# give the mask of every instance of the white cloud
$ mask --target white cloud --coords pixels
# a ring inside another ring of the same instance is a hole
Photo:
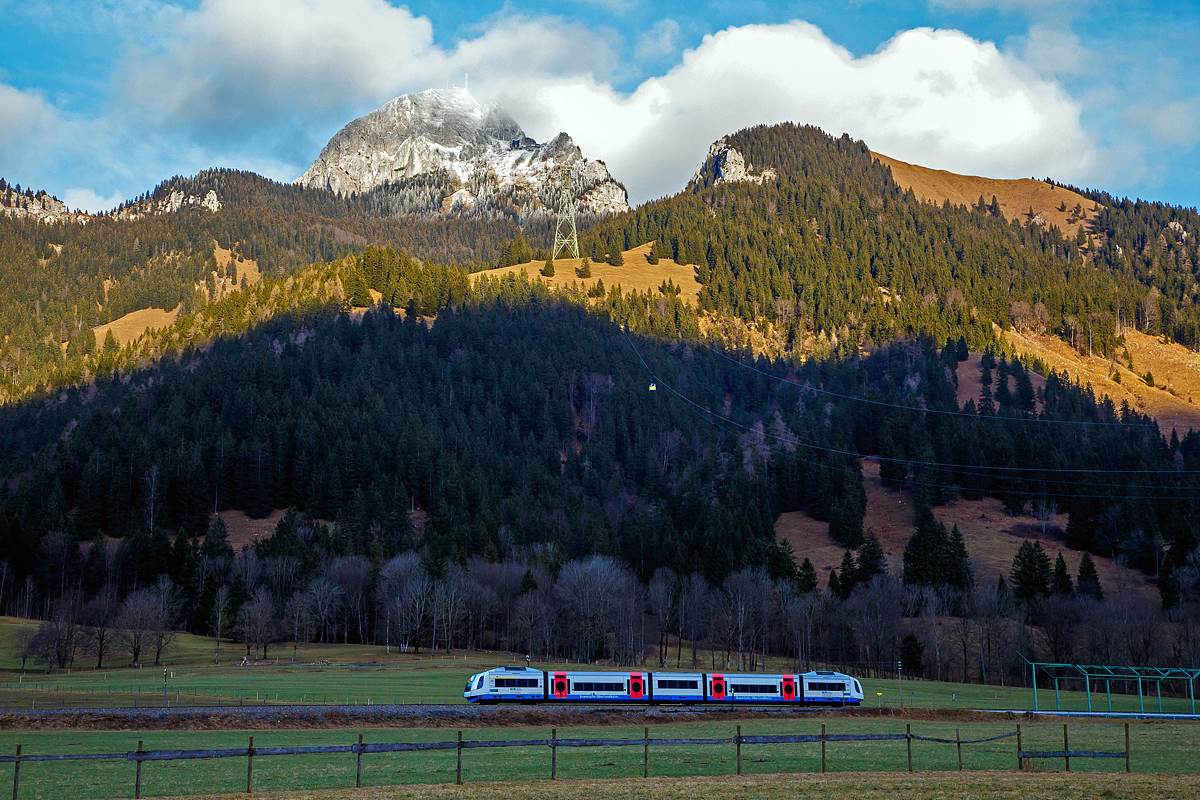
[[[1097,54],[1082,45],[1078,36],[1069,29],[1043,25],[1033,25],[1025,36],[1013,39],[1010,43],[1015,51],[1020,53],[1024,64],[1042,75],[1055,77],[1080,75],[1086,71],[1096,69]]]
[[[543,134],[569,130],[587,154],[602,156],[637,201],[676,191],[687,180],[713,140],[745,126],[791,121],[818,125],[831,134],[849,133],[878,151],[903,160],[949,170],[1000,177],[1052,174],[1072,180],[1086,173],[1094,146],[1079,122],[1080,109],[1056,83],[1041,78],[991,44],[979,42],[959,32],[918,29],[901,33],[875,54],[857,58],[805,22],[733,28],[708,37],[666,76],[647,80],[627,97],[596,81],[566,79],[536,88],[515,116]]]
[[[638,60],[645,61],[670,56],[676,52],[681,31],[679,24],[671,18],[666,18],[659,21],[649,30],[639,36],[635,48],[635,56]]]
[[[0,164],[10,165],[14,168],[20,168],[31,155],[28,146],[30,142],[38,140],[54,129],[59,117],[54,108],[45,102],[39,93],[20,90],[0,82],[0,120],[4,121],[0,126]],[[13,173],[6,178],[19,182],[20,178]]]
[[[448,50],[435,44],[430,20],[381,0],[267,0],[250,4],[240,0],[204,0],[197,10],[162,18],[168,44],[153,53],[133,48],[123,61],[118,80],[124,84],[124,97],[155,126],[182,131],[198,142],[223,150],[251,141],[274,148],[273,158],[314,157],[323,140],[313,140],[315,134],[328,138],[339,126],[400,94],[459,82],[469,72],[476,95],[512,75],[531,77],[568,72],[608,74],[608,48],[602,40],[582,28],[551,19],[533,19],[510,15],[493,18],[476,38],[465,40]]]
[[[1145,130],[1161,141],[1173,145],[1194,145],[1200,137],[1200,96],[1195,96],[1180,101],[1167,103],[1162,105],[1142,104],[1131,106],[1127,112],[1128,121],[1134,127]]]
[[[1020,59],[959,32],[921,29],[900,33],[874,54],[856,58],[807,22],[729,28],[685,52],[667,74],[645,80],[630,94],[612,89],[614,33],[590,30],[555,18],[503,14],[486,20],[474,34],[450,47],[436,45],[430,20],[381,0],[203,0],[195,11],[150,4],[140,18],[137,41],[159,43],[152,49],[131,46],[121,60],[113,106],[95,120],[65,121],[42,98],[0,85],[0,118],[29,120],[0,132],[0,165],[15,162],[3,148],[19,139],[21,152],[47,155],[67,187],[92,182],[91,195],[78,194],[80,206],[109,203],[118,184],[137,194],[173,173],[188,174],[210,166],[250,167],[283,181],[301,173],[336,129],[399,94],[456,83],[469,71],[471,90],[482,100],[499,100],[531,135],[544,140],[567,130],[590,158],[603,158],[636,202],[680,190],[714,140],[745,126],[790,121],[818,125],[834,136],[846,132],[888,155],[929,166],[997,177],[1049,174],[1079,183],[1087,174],[1096,148],[1079,122],[1079,103]],[[676,51],[680,26],[664,18],[638,43],[639,57]],[[1024,52],[1049,35],[1033,31]],[[36,134],[39,127],[54,129],[54,136]]]
[[[108,197],[102,197],[90,188],[73,188],[66,191],[62,199],[70,209],[77,211],[81,210],[90,213],[95,213],[114,209],[123,202],[125,198],[122,192],[117,191]]]

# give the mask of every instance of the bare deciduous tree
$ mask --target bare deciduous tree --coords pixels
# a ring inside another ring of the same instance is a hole
[[[85,652],[96,656],[96,669],[102,669],[105,655],[109,653],[114,645],[115,626],[121,609],[121,605],[115,587],[111,584],[105,584],[93,599],[87,602],[83,609],[83,621],[85,626],[82,647]]]
[[[215,639],[214,664],[219,665],[219,655],[220,641],[225,634],[228,624],[230,591],[228,586],[223,584],[216,590],[214,598],[214,605],[212,613],[212,631]]]
[[[292,594],[284,604],[284,620],[293,642],[292,664],[296,661],[298,645],[301,642],[308,642],[311,637],[312,629],[312,616],[310,612],[309,599],[305,594],[297,591]]]
[[[366,619],[369,610],[368,605],[370,594],[370,562],[360,556],[346,556],[334,560],[326,571],[329,578],[341,589],[343,609],[343,642],[349,642],[349,634],[351,619],[355,624],[359,643],[364,641]]]
[[[341,588],[324,576],[318,576],[310,584],[307,591],[310,605],[316,621],[321,630],[321,641],[328,643],[328,633],[330,626],[334,623],[341,604],[342,592]]]
[[[676,610],[676,602],[678,587],[678,579],[673,570],[663,567],[656,570],[650,581],[646,595],[647,605],[655,621],[658,635],[658,650],[657,665],[665,668],[667,656],[667,639]]]
[[[131,665],[140,667],[140,657],[148,642],[152,632],[158,626],[158,616],[161,612],[161,607],[152,589],[140,589],[125,597],[117,622],[118,632],[117,641],[131,657]]]
[[[268,587],[258,586],[250,600],[243,604],[238,613],[238,626],[247,649],[248,659],[252,643],[255,651],[255,660],[259,660],[259,648],[261,647],[262,658],[267,659],[269,643],[275,639],[276,622],[274,605]]]

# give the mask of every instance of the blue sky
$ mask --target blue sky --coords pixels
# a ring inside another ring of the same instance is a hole
[[[1179,205],[1200,206],[1200,7],[1196,2],[1109,2],[1082,0],[979,0],[647,3],[634,0],[568,0],[390,4],[385,0],[234,0],[55,2],[0,0],[0,177],[47,190],[74,206],[98,211],[140,194],[169,176],[219,166],[251,169],[283,181],[300,175],[340,126],[403,93],[468,83],[481,101],[500,102],[535,139],[570,132],[588,157],[604,159],[636,203],[674,192],[684,185],[714,139],[748,125],[793,120],[858,137],[879,152],[927,166],[996,177],[1043,177]]]

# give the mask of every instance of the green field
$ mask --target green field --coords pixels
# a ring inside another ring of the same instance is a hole
[[[1200,781],[1191,776],[1006,773],[982,773],[961,775],[957,773],[891,774],[867,773],[848,775],[783,774],[770,776],[632,780],[534,781],[440,786],[367,788],[355,791],[287,791],[268,795],[274,800],[410,800],[572,800],[689,800],[700,797],[710,800],[744,800],[748,798],[788,798],[792,800],[957,800],[982,797],[991,800],[1079,800],[1083,798],[1105,798],[1109,800],[1144,800],[1148,798],[1194,798],[1200,795]]]
[[[326,703],[330,704],[463,703],[462,688],[471,673],[524,659],[513,654],[469,652],[407,654],[387,653],[383,646],[301,644],[293,666],[291,646],[272,647],[270,662],[239,666],[245,647],[228,641],[221,644],[222,665],[213,665],[214,640],[182,633],[161,666],[96,670],[81,661],[73,671],[48,673],[31,665],[22,673],[12,645],[17,628],[33,624],[27,621],[0,617],[0,704],[9,709],[152,706],[164,704],[164,668],[167,705],[194,706],[237,705],[241,703]],[[905,679],[902,695],[897,681],[860,678],[866,697],[864,706],[1033,710],[1035,693],[1030,689]],[[1112,694],[1112,711],[1159,711],[1160,705],[1151,685],[1141,705],[1136,694]],[[1186,696],[1161,698],[1162,711],[1188,714],[1192,708],[1184,685],[1176,683],[1173,688]],[[1061,710],[1087,711],[1087,699],[1083,691],[1064,691],[1056,699]],[[1038,689],[1038,708],[1046,710],[1057,708],[1054,689]],[[792,672],[794,664],[783,659],[769,659],[766,671]],[[1108,709],[1103,693],[1092,692],[1093,711]],[[534,662],[540,669],[571,668],[578,665]],[[708,671],[711,663],[702,660],[697,669]]]
[[[136,749],[139,739],[147,750],[246,747],[250,733],[236,731],[66,732],[6,731],[0,734],[0,752],[10,753],[21,743],[24,754],[122,752]],[[131,796],[135,769],[131,762],[25,763],[21,770],[21,797],[42,800]],[[142,791],[145,797],[245,791],[247,759],[239,758],[144,764]],[[254,761],[255,791],[353,788],[357,757],[348,754],[257,757]],[[1184,723],[1132,723],[1131,732],[1132,769],[1139,774],[1194,772],[1200,745],[1200,726]],[[456,752],[448,751],[363,755],[363,786],[454,783]],[[549,778],[550,754],[547,747],[469,749],[463,752],[463,782],[514,781]],[[558,749],[558,777],[564,780],[641,777],[643,752],[642,746]],[[654,746],[650,753],[650,775],[664,777],[717,776],[734,774],[737,756],[733,745]],[[904,741],[827,743],[827,765],[830,772],[906,772],[908,755]],[[743,775],[820,772],[820,744],[742,745]],[[349,744],[357,741],[357,730],[253,732],[255,747]],[[1124,724],[1090,721],[1071,725],[1071,749],[1124,750]],[[1016,766],[1016,741],[1011,739],[963,747],[965,770],[1013,770]],[[965,738],[982,738],[1013,731],[1016,723],[911,722],[913,734],[954,738],[956,730]],[[732,737],[736,727],[727,721],[669,722],[651,726],[651,738]],[[917,772],[957,771],[955,746],[913,741],[913,762]],[[362,730],[366,742],[422,742],[455,740],[454,731],[391,728]],[[834,719],[825,723],[828,733],[904,733],[906,722],[885,718]],[[758,719],[741,721],[743,735],[821,732],[821,723],[809,720]],[[1023,722],[1023,745],[1028,749],[1061,749],[1063,732],[1060,724]],[[642,726],[559,727],[558,738],[641,739]],[[551,730],[542,727],[476,728],[464,731],[467,740],[548,738]],[[1123,772],[1124,760],[1072,760],[1073,772]],[[1062,769],[1061,761],[1030,765],[1035,771]]]

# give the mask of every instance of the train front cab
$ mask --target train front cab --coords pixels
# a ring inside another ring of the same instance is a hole
[[[863,694],[860,682],[850,676],[840,673],[828,671],[808,672],[800,676],[803,685],[802,698],[806,704],[835,705],[857,705],[862,702]]]
[[[521,666],[509,666],[489,670],[472,676],[465,689],[464,696],[470,703],[534,702],[545,698],[544,672]]]

